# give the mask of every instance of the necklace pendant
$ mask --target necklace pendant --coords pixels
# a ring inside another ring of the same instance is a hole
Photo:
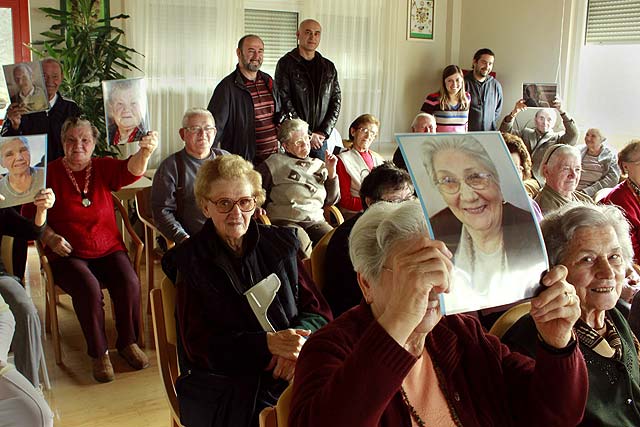
[[[83,206],[83,207],[88,208],[91,204],[92,202],[86,197],[84,197],[81,202]]]

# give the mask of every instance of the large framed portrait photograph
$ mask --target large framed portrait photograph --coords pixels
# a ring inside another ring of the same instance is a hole
[[[18,103],[27,110],[23,114],[45,111],[50,109],[41,63],[38,61],[32,61],[15,64],[3,65],[3,71],[11,103]]]
[[[522,97],[528,107],[539,108],[547,108],[552,107],[553,100],[557,97],[558,87],[557,83],[523,83],[523,93]]]
[[[47,134],[19,136],[0,137],[0,193],[5,199],[0,201],[0,208],[15,206],[33,202],[36,195],[39,191],[45,188],[46,181],[47,145]]]
[[[428,222],[431,237],[444,242],[453,254],[454,272],[449,294],[441,294],[441,307],[444,315],[502,306],[533,297],[538,287],[541,273],[548,269],[547,256],[539,227],[533,213],[530,202],[510,154],[499,132],[476,132],[463,134],[397,134],[396,138],[414,184]]]
[[[103,81],[102,84],[107,132],[107,139],[110,145],[126,144],[141,140],[149,130],[149,119],[147,107],[146,82],[144,78],[134,78],[119,80]]]

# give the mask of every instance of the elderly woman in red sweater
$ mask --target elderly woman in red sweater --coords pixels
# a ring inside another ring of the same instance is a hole
[[[146,171],[148,160],[157,145],[157,132],[149,132],[139,143],[139,150],[125,161],[108,158],[92,158],[99,132],[87,119],[71,118],[64,123],[62,130],[64,157],[49,163],[47,181],[59,199],[48,215],[48,225],[42,238],[58,286],[71,295],[74,308],[87,343],[89,356],[93,359],[93,377],[100,382],[108,382],[115,378],[108,352],[104,324],[103,295],[100,288],[100,282],[108,289],[114,306],[118,336],[116,346],[120,355],[135,369],[147,367],[149,363],[147,357],[136,344],[139,332],[139,313],[140,283],[126,253],[126,249],[115,220],[113,203],[111,193],[139,179]]]
[[[452,272],[451,253],[442,242],[430,240],[419,201],[407,201],[397,204],[380,202],[370,207],[357,222],[350,236],[350,254],[365,301],[311,336],[301,351],[296,368],[289,425],[298,427],[333,426],[466,426],[574,426],[581,420],[585,407],[588,385],[586,366],[572,333],[572,327],[581,313],[574,287],[565,281],[567,270],[561,266],[551,269],[542,279],[543,291],[533,300],[531,313],[539,334],[537,361],[518,353],[513,353],[494,336],[487,334],[476,318],[466,315],[441,316],[438,294],[448,291]]]

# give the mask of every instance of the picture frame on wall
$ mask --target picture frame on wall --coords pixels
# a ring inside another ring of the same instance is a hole
[[[407,40],[411,40],[432,41],[434,38],[434,22],[435,0],[408,0]]]

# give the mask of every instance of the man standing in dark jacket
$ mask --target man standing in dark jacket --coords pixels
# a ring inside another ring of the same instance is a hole
[[[468,131],[493,131],[497,130],[497,121],[500,115],[502,109],[503,93],[501,85],[491,74],[492,69],[495,57],[494,53],[488,48],[479,49],[474,55],[473,62],[473,71],[465,75],[465,82],[466,88],[471,96],[471,102],[469,114]]]
[[[215,89],[207,109],[213,114],[217,130],[214,146],[241,156],[255,165],[259,164],[272,154],[278,151],[276,124],[279,116],[279,102],[272,77],[259,70],[263,62],[264,44],[258,35],[245,35],[239,41],[236,51],[238,62],[236,69],[221,81]]]
[[[311,149],[310,156],[323,160],[327,146],[327,139],[330,135],[335,125],[339,115],[341,103],[341,93],[338,81],[336,68],[332,62],[319,54],[316,50],[320,42],[322,29],[317,21],[309,19],[301,22],[296,33],[298,43],[298,47],[284,55],[278,62],[276,69],[275,76],[283,108],[283,113],[289,114],[293,117],[302,119],[308,123],[311,133]]]
[[[42,62],[42,67],[48,99],[51,108],[47,111],[26,114],[26,108],[18,103],[12,103],[8,109],[5,121],[0,136],[9,136],[43,134],[47,134],[47,162],[50,162],[64,155],[61,140],[61,131],[64,121],[70,117],[76,117],[80,115],[80,110],[75,102],[63,98],[58,91],[63,79],[63,71],[60,62],[52,58],[45,58]]]

